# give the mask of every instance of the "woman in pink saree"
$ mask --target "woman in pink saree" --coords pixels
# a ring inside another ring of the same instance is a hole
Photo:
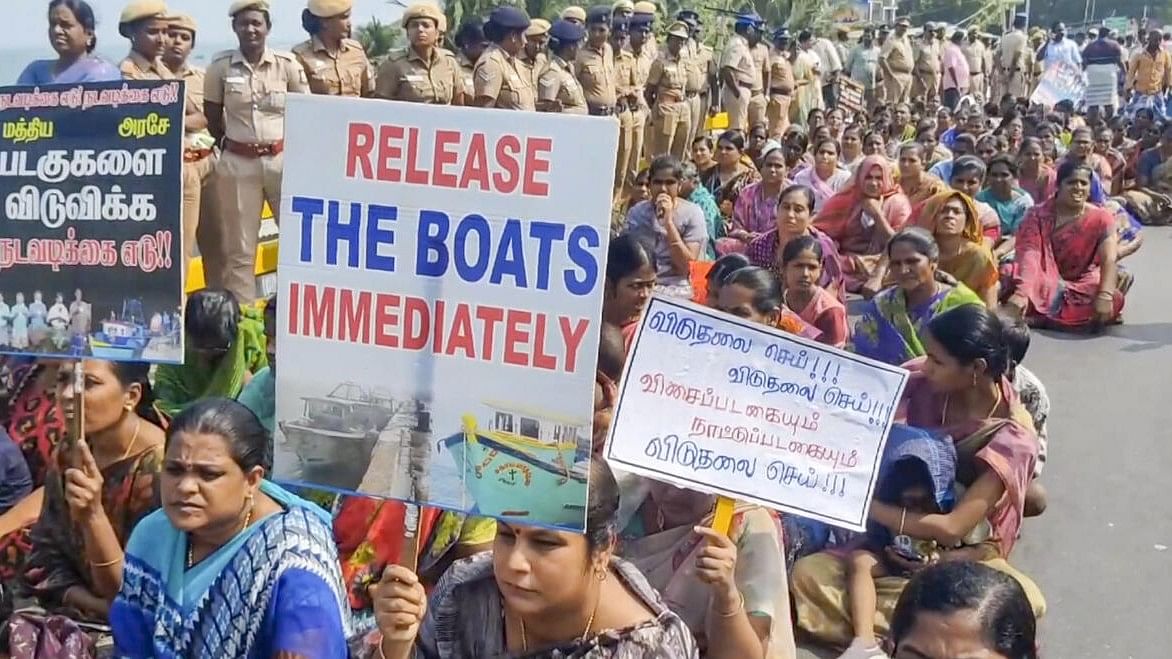
[[[787,170],[784,151],[779,146],[766,153],[761,162],[761,180],[747,185],[738,194],[733,208],[731,224],[728,228],[726,237],[717,240],[716,250],[719,255],[744,252],[749,244],[774,228],[776,210],[780,194],[787,183]]]
[[[875,281],[877,273],[881,279],[881,264],[887,241],[910,219],[911,207],[907,197],[895,182],[889,161],[881,155],[866,156],[859,166],[850,184],[842,191],[830,198],[815,219],[815,227],[837,242],[842,259],[846,290],[853,293],[860,293],[870,283],[877,291],[882,281]]]

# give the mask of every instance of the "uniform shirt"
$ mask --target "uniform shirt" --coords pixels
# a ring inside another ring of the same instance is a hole
[[[764,74],[768,69],[770,65],[769,48],[763,43],[759,43],[751,48],[751,54],[754,67],[754,81],[752,87],[753,94],[756,95],[764,92]]]
[[[852,79],[861,84],[868,90],[875,87],[880,71],[879,67],[880,49],[876,44],[868,48],[860,44],[851,51],[846,66]]]
[[[708,82],[710,69],[714,59],[714,50],[711,46],[701,43],[698,50],[697,57],[697,64],[701,75],[702,83],[701,94],[707,93],[709,90]]]
[[[647,57],[645,48],[638,53],[632,53],[635,59],[635,84],[639,99],[640,106],[647,110],[644,91],[647,87],[651,66],[655,59]]]
[[[1001,39],[998,64],[1002,68],[1008,70],[1013,68],[1014,58],[1018,59],[1018,68],[1026,71],[1026,54],[1028,50],[1028,38],[1023,31],[1015,29],[1008,33]]]
[[[911,73],[913,69],[914,57],[910,40],[906,33],[902,38],[892,34],[883,45],[880,55],[881,59],[885,61],[893,72],[898,74]]]
[[[531,79],[518,64],[515,58],[510,56],[495,43],[487,48],[479,59],[474,69],[474,98],[490,97],[496,100],[492,107],[505,109],[535,111],[536,93]]]
[[[1166,50],[1160,50],[1154,56],[1144,49],[1132,58],[1128,72],[1128,88],[1132,89],[1140,94],[1147,95],[1160,94],[1167,88],[1172,80],[1172,58]]]
[[[121,62],[118,66],[124,80],[167,80],[174,79],[175,75],[158,59],[152,62],[135,51],[131,51]]]
[[[549,56],[544,52],[539,52],[534,60],[529,60],[525,55],[517,58],[519,67],[522,71],[527,72],[531,79],[535,90],[540,77],[547,67],[549,63]]]
[[[582,88],[567,62],[557,55],[552,55],[545,70],[539,77],[537,88],[537,97],[539,101],[561,101],[562,113],[583,115],[588,114],[588,109]]]
[[[174,73],[176,78],[185,82],[185,93],[187,101],[202,113],[204,109],[204,91],[206,74],[203,68],[193,67],[185,63],[180,70]],[[210,148],[214,144],[214,140],[208,131],[206,129],[187,133],[185,145],[188,148]]]
[[[457,56],[457,61],[460,67],[460,73],[463,83],[466,102],[470,103],[475,98],[474,79],[473,75],[474,71],[474,65],[461,51]]]
[[[225,51],[215,55],[207,71],[205,81],[205,102],[223,106],[225,136],[232,141],[247,144],[270,144],[283,140],[286,96],[288,92],[309,93],[309,88],[305,71],[293,54],[267,49],[254,67],[239,50]]]
[[[725,48],[722,52],[720,60],[720,70],[729,69],[733,72],[733,79],[741,86],[750,88],[760,84],[761,75],[756,70],[752,53],[747,40],[743,35],[735,34],[730,37]]]
[[[982,41],[978,40],[974,42],[970,41],[961,46],[961,51],[967,62],[970,76],[987,75],[986,62],[987,49],[985,45]],[[947,76],[947,66],[942,68]]]
[[[684,98],[687,81],[687,70],[688,64],[681,56],[672,56],[669,50],[664,49],[656,60],[651,65],[647,84],[656,91],[655,99],[657,103],[672,103]]]
[[[626,50],[614,51],[616,74],[616,91],[619,99],[626,100],[633,96],[642,96],[643,88],[637,83],[637,58],[630,52]]]
[[[921,42],[916,50],[916,63],[915,72],[925,74],[939,74],[941,70],[942,49],[939,41],[935,40],[931,42]]]
[[[970,86],[970,76],[971,72],[968,62],[961,48],[950,41],[944,48],[942,57],[943,89],[957,89],[963,92],[968,90]],[[953,75],[949,73],[949,69],[954,70],[956,81],[953,80]]]
[[[790,64],[788,51],[782,51],[774,49],[770,55],[770,80],[771,90],[777,90],[788,94],[792,94],[795,86],[795,82],[791,62]]]
[[[357,41],[350,39],[343,39],[337,53],[330,53],[327,46],[315,35],[309,40],[294,47],[292,52],[303,68],[307,77],[310,90],[313,94],[355,97],[369,97],[374,91],[374,72],[362,45]]]
[[[609,43],[605,43],[601,48],[597,49],[585,44],[580,48],[576,62],[576,72],[587,102],[590,107],[613,107],[617,101],[616,81],[617,77],[613,53]]]
[[[698,94],[701,90],[705,88],[706,69],[700,59],[700,53],[698,44],[693,40],[689,39],[684,45],[682,51],[682,55],[687,64],[687,72],[686,91],[690,94]]]
[[[413,48],[408,48],[393,53],[383,62],[378,71],[374,95],[379,98],[419,103],[450,104],[454,101],[457,91],[463,91],[464,79],[460,66],[454,54],[446,49],[436,47],[431,50],[429,60],[425,61]]]

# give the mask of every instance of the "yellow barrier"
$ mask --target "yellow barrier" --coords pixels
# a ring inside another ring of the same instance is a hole
[[[275,272],[277,268],[278,250],[278,241],[274,239],[260,243],[257,248],[255,273],[257,277]],[[189,294],[207,287],[203,261],[201,257],[196,257],[189,265],[186,281],[185,290]],[[270,219],[274,216],[266,202],[262,214],[262,220]]]
[[[721,112],[709,117],[706,121],[705,128],[707,131],[720,130],[726,130],[729,126],[729,118],[727,112]]]

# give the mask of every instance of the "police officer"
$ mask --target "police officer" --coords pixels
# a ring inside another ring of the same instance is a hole
[[[636,145],[634,138],[636,116],[644,120],[638,111],[642,90],[636,85],[636,58],[629,49],[630,19],[615,14],[612,19],[610,45],[615,60],[617,101],[616,114],[620,123],[620,149],[616,159],[616,180],[619,186],[624,188],[633,175],[632,166],[632,154],[637,153]],[[639,164],[636,157],[634,168]]]
[[[928,22],[925,27],[921,41],[915,51],[915,73],[911,93],[913,98],[921,98],[930,106],[939,103],[942,74],[942,43],[937,37],[937,32],[940,28],[933,22]]]
[[[690,107],[686,98],[687,63],[683,58],[683,49],[689,37],[689,29],[685,23],[676,22],[667,31],[667,46],[651,66],[646,93],[648,102],[652,109],[651,154],[656,155],[669,154],[682,159],[689,146],[687,140],[691,125]]]
[[[169,44],[163,54],[162,61],[175,78],[184,81],[186,91],[184,161],[183,173],[184,177],[182,218],[184,249],[188,260],[195,254],[202,207],[214,207],[215,200],[210,187],[211,175],[216,159],[214,153],[215,140],[207,130],[207,120],[203,113],[205,73],[203,69],[189,65],[188,61],[194,46],[198,29],[194,19],[186,15],[176,15],[168,19]]]
[[[684,23],[688,26],[690,35],[684,47],[683,55],[688,65],[686,91],[692,123],[688,133],[687,144],[691,144],[696,135],[702,131],[708,108],[706,96],[708,87],[707,81],[708,65],[711,61],[711,49],[699,40],[700,25],[698,12],[686,9],[678,12],[676,20]]]
[[[564,20],[558,20],[549,29],[549,57],[548,64],[538,81],[538,111],[585,115],[589,112],[581,86],[573,72],[571,63],[575,60],[580,45],[586,34],[584,27]]]
[[[774,46],[770,54],[770,88],[766,115],[767,119],[768,134],[771,138],[780,139],[790,126],[789,111],[795,87],[795,81],[790,58],[790,31],[783,26],[772,34]]]
[[[633,177],[640,169],[641,159],[651,159],[650,141],[645,138],[650,127],[651,114],[646,99],[647,81],[654,58],[647,56],[647,44],[651,37],[653,17],[646,15],[634,15],[630,20],[629,48],[635,63],[635,82],[633,92],[637,97],[631,102],[632,122],[632,143],[629,176]]]
[[[124,79],[133,80],[154,80],[171,79],[175,76],[160,60],[168,41],[168,9],[162,0],[137,0],[127,5],[121,15],[118,27],[119,33],[130,41],[131,49],[127,57],[122,60],[119,67]]]
[[[763,37],[764,20],[754,13],[747,15],[753,21],[754,27],[748,38],[755,74],[748,107],[748,122],[750,127],[765,123],[767,106],[766,90],[770,87],[769,75],[770,71],[770,57],[769,48]]]
[[[613,3],[612,10],[612,20],[622,19],[629,22],[634,13],[634,3],[630,0],[617,0]]]
[[[464,105],[472,105],[475,98],[473,75],[475,65],[489,45],[484,35],[482,21],[477,18],[464,22],[457,31],[454,37],[455,44],[458,50],[457,57],[463,82]]]
[[[721,95],[721,106],[723,111],[728,114],[729,129],[738,130],[747,134],[749,123],[749,106],[754,86],[758,84],[761,76],[755,65],[749,39],[756,30],[756,22],[749,15],[737,15],[734,25],[734,33],[729,39],[721,55],[720,63]]]
[[[915,60],[912,46],[907,32],[910,26],[910,20],[905,17],[897,19],[895,33],[889,36],[881,47],[880,66],[884,80],[885,102],[890,104],[909,103],[912,84],[912,73]]]
[[[649,18],[653,29],[657,10],[656,5],[652,2],[646,0],[642,0],[634,3],[633,8],[633,17],[638,17]],[[652,62],[658,55],[659,47],[653,31],[643,48]]]
[[[302,25],[311,38],[294,47],[292,52],[305,71],[311,92],[315,94],[354,97],[367,97],[372,95],[374,90],[374,72],[361,43],[350,38],[352,0],[309,0],[307,8],[303,10],[301,18]]]
[[[509,6],[499,6],[491,12],[489,19],[484,26],[485,36],[491,43],[476,63],[474,71],[474,105],[480,107],[535,111],[536,93],[531,79],[518,60],[525,44],[525,32],[530,23],[529,17],[523,10]]]
[[[617,99],[616,81],[617,77],[612,49],[608,41],[609,37],[611,12],[609,7],[592,7],[587,14],[587,37],[585,46],[580,49],[576,61],[576,72],[583,89],[591,115],[600,116],[610,116],[615,114]]]
[[[586,10],[579,6],[572,5],[565,8],[561,15],[561,19],[580,25],[584,26],[587,16]]]
[[[548,56],[546,52],[546,46],[549,38],[550,22],[541,18],[534,18],[525,32],[526,41],[523,53],[519,58],[519,63],[529,74],[536,89],[538,79],[548,64]]]
[[[275,211],[280,210],[284,141],[285,100],[288,93],[309,93],[305,71],[292,54],[267,48],[267,39],[272,26],[268,0],[237,0],[229,10],[233,29],[239,41],[238,49],[219,53],[213,57],[205,78],[205,113],[211,134],[222,143],[222,153],[215,173],[218,202],[217,227],[207,227],[214,232],[215,249],[204,255],[209,287],[228,289],[243,301],[255,299],[257,294],[254,276],[256,246],[262,210],[265,202]]]
[[[379,68],[375,92],[376,97],[390,100],[449,105],[464,105],[464,80],[460,65],[453,53],[438,45],[443,15],[436,6],[429,3],[419,3],[407,7],[401,20],[409,40],[408,47],[392,53]]]

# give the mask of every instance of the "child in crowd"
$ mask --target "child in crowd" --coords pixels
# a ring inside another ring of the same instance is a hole
[[[1032,482],[1026,492],[1024,513],[1026,517],[1039,516],[1046,508],[1046,498],[1044,489],[1036,480],[1043,470],[1047,456],[1048,441],[1047,432],[1047,421],[1050,410],[1050,401],[1045,388],[1036,375],[1021,365],[1029,348],[1031,334],[1027,323],[1019,317],[1005,315],[1002,320],[1007,345],[1010,351],[1011,366],[1009,376],[1021,402],[1032,418],[1039,445],[1038,455]]]
[[[844,348],[848,338],[847,314],[844,306],[835,295],[818,285],[822,275],[823,252],[819,241],[811,236],[801,236],[792,240],[783,247],[782,258],[784,284],[783,299],[785,306],[822,332],[817,341],[838,348]]]
[[[600,336],[594,400],[592,454],[596,457],[601,457],[602,451],[612,418],[618,393],[618,387],[625,364],[626,348],[622,331],[613,324],[603,323]]]

